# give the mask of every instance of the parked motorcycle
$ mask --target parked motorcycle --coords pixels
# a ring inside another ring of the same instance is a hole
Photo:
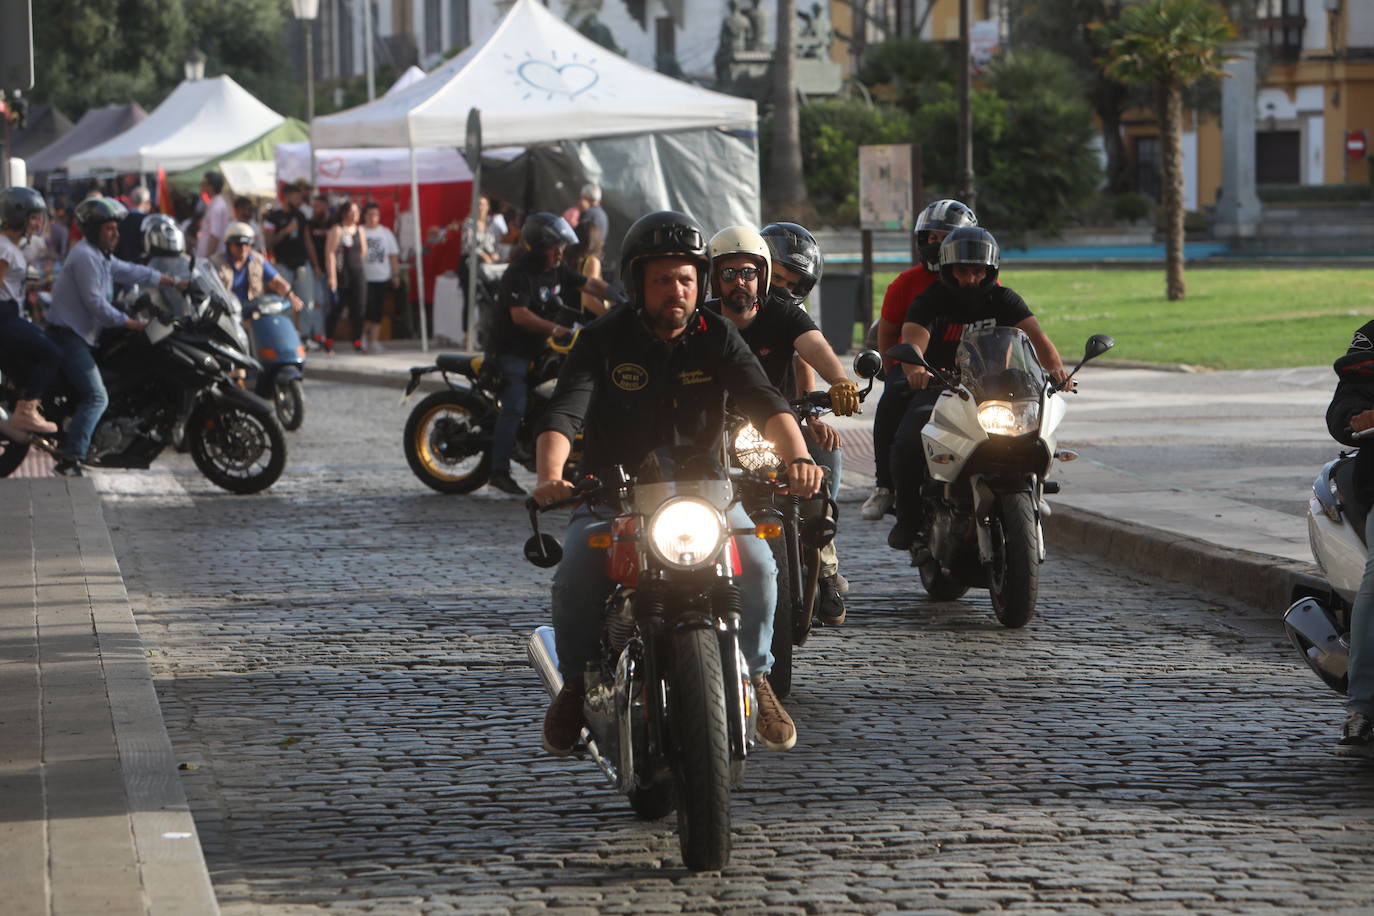
[[[1076,453],[1058,450],[1055,435],[1066,410],[1060,393],[1072,385],[1072,378],[1086,362],[1107,352],[1115,342],[1101,333],[1088,338],[1083,357],[1064,383],[1054,384],[1039,363],[1029,337],[1016,327],[996,327],[979,332],[959,342],[954,375],[933,368],[911,344],[901,343],[886,352],[890,359],[926,367],[942,390],[922,434],[927,476],[922,488],[924,526],[911,551],[924,588],[936,600],[957,600],[971,587],[989,588],[996,619],[1007,628],[1023,627],[1032,619],[1036,607],[1039,569],[1046,555],[1041,518],[1044,494],[1059,492],[1058,482],[1048,480],[1054,460],[1074,460]]]
[[[205,307],[203,293],[190,315],[175,319],[169,311],[159,311],[151,295],[139,295],[140,310],[151,320],[140,332],[121,329],[107,332],[96,355],[110,402],[93,434],[86,462],[96,467],[145,468],[171,443],[175,428],[184,427],[187,446],[198,469],[215,485],[236,493],[254,493],[273,485],[286,463],[286,440],[270,403],[234,385],[228,365],[238,354],[218,352],[195,333],[196,314]],[[76,396],[65,384],[44,400],[43,413],[62,427],[76,407]],[[5,462],[20,461],[32,443],[11,443],[4,451]],[[10,410],[18,391],[7,384],[0,392],[0,408]]]
[[[579,751],[594,758],[612,787],[626,794],[638,816],[656,820],[676,809],[681,854],[689,870],[715,870],[726,866],[731,850],[730,790],[741,786],[758,707],[738,641],[742,602],[735,580],[740,562],[732,537],[767,535],[761,528],[731,529],[725,514],[734,499],[730,482],[711,459],[680,449],[663,449],[649,455],[631,478],[619,465],[604,483],[589,477],[570,499],[540,509],[528,502],[533,535],[523,548],[527,560],[546,568],[561,560],[561,545],[552,535],[538,533],[538,513],[583,501],[611,508],[615,517],[588,529],[589,544],[606,549],[607,574],[618,584],[604,606],[600,656],[587,669],[584,711],[587,724]],[[562,688],[552,627],[539,627],[527,642],[530,659],[552,697]]]
[[[768,680],[778,698],[787,698],[792,685],[794,649],[804,645],[814,625],[819,581],[821,550],[834,539],[839,512],[834,498],[841,481],[828,481],[830,497],[823,494],[804,500],[785,493],[785,467],[773,444],[743,417],[731,416],[727,438],[730,464],[740,472],[732,477],[754,522],[780,525],[781,536],[769,540],[778,569],[777,596],[771,651],[774,662]],[[819,418],[830,411],[829,393],[817,390],[789,403],[799,420]],[[858,395],[862,401],[872,389],[874,377],[881,371],[882,359],[876,351],[866,350],[854,358],[854,374],[870,382]]]
[[[261,369],[248,375],[247,382],[258,395],[273,402],[278,417],[284,429],[294,432],[302,426],[305,415],[305,402],[303,384],[306,350],[290,317],[290,303],[277,294],[266,294],[251,300],[246,310],[250,323],[248,338]]]
[[[415,475],[430,488],[445,494],[467,494],[485,485],[490,475],[491,450],[496,423],[501,411],[500,392],[504,380],[494,364],[483,356],[446,354],[438,356],[433,365],[413,367],[401,403],[412,397],[425,375],[440,371],[448,389],[432,393],[420,401],[411,412],[404,427],[403,442],[407,462]],[[534,471],[534,426],[556,388],[558,372],[577,335],[563,344],[550,338],[546,350],[532,362],[526,410],[517,434],[512,460]]]

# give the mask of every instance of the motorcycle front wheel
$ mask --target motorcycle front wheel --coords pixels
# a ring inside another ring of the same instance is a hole
[[[998,517],[1001,547],[1000,568],[991,571],[991,598],[994,612],[999,622],[1007,628],[1024,627],[1034,616],[1038,590],[1039,567],[1038,536],[1034,497],[1029,493],[1009,493],[999,497]]]
[[[490,448],[463,443],[475,432],[478,419],[488,412],[485,402],[467,392],[447,390],[433,393],[422,400],[409,415],[403,435],[405,455],[414,474],[430,488],[444,494],[465,494],[475,491],[486,483],[490,475]]]
[[[768,540],[778,569],[777,580],[777,598],[773,622],[771,649],[773,664],[767,676],[773,691],[779,699],[785,699],[790,693],[792,682],[793,648],[793,607],[791,574],[788,567],[787,552],[781,538]]]
[[[302,426],[305,414],[305,403],[302,383],[300,379],[291,379],[284,383],[280,382],[274,385],[273,398],[277,417],[285,431],[296,431]]]
[[[197,467],[212,483],[232,493],[245,494],[260,492],[275,483],[285,467],[287,450],[284,431],[274,415],[262,416],[238,407],[206,403],[196,410],[187,425],[186,440],[191,456]]]
[[[675,759],[673,763],[674,795],[681,852],[685,866],[693,871],[719,870],[728,863],[731,847],[730,796],[731,763],[719,638],[713,629],[697,628],[677,631],[673,637],[673,660],[669,702]]]

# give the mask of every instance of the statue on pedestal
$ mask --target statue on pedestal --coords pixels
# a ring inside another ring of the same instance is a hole
[[[750,26],[750,32],[747,50],[757,52],[771,52],[772,46],[769,37],[769,14],[763,4],[763,0],[753,0],[753,5],[745,14]]]

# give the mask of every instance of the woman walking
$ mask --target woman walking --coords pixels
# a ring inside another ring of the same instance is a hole
[[[367,242],[361,226],[359,205],[351,199],[341,207],[337,224],[330,229],[325,245],[326,273],[328,285],[335,298],[327,317],[324,344],[326,352],[332,353],[338,319],[346,307],[353,336],[354,350],[363,351],[362,330],[366,292],[364,265],[367,249]]]

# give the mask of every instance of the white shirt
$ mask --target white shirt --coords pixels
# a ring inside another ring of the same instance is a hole
[[[231,220],[230,204],[222,194],[216,194],[211,199],[201,223],[197,239],[197,258],[205,258],[217,253],[222,246],[228,225]],[[210,250],[209,243],[212,235],[217,241],[215,250]]]
[[[364,260],[364,274],[367,282],[385,282],[390,280],[392,275],[390,260],[390,256],[399,254],[399,248],[396,238],[390,229],[382,225],[372,228],[363,227],[363,232],[367,240],[367,250]]]
[[[20,304],[22,311],[23,289],[27,271],[27,260],[22,252],[8,236],[0,234],[0,261],[7,265],[3,281],[0,285],[0,300],[9,300]]]

